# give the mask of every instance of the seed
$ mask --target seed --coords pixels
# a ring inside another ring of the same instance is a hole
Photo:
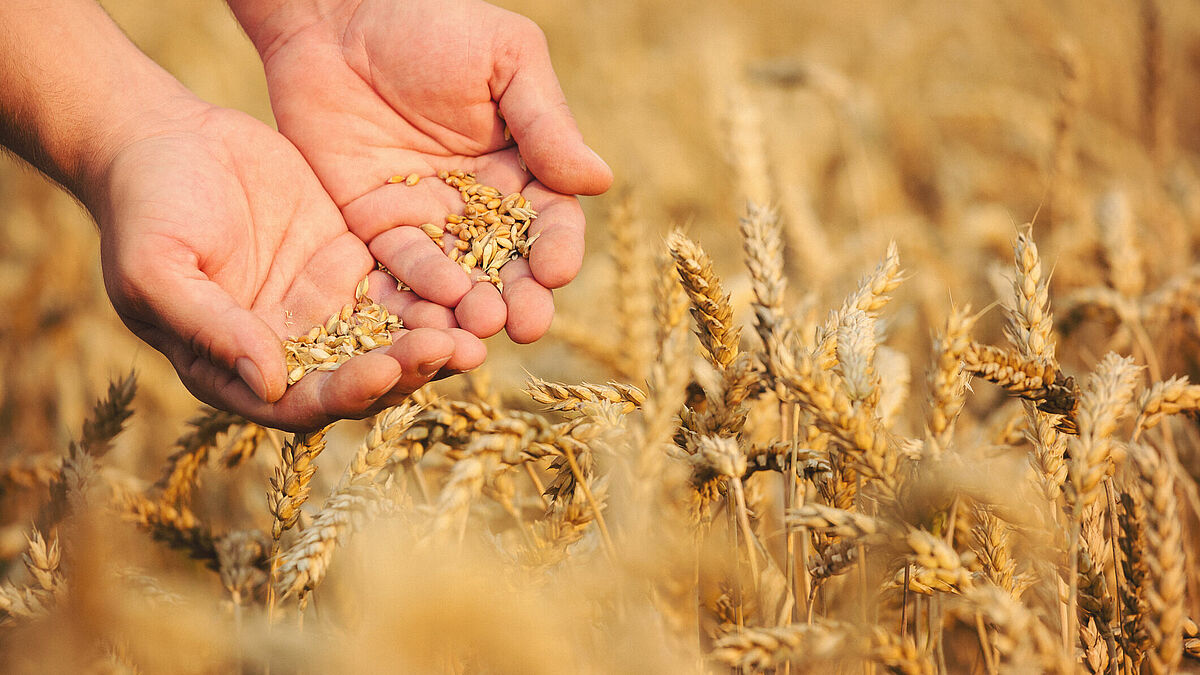
[[[398,183],[405,182],[406,177],[402,175],[393,175],[387,179],[386,184],[394,184]]]
[[[424,223],[419,228],[432,238],[438,240],[443,236],[444,232],[443,228],[431,223]]]
[[[417,184],[420,180],[420,176],[416,173],[410,173],[404,180],[405,184],[409,186],[413,186]]]

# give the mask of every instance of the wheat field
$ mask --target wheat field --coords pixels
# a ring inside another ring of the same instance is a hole
[[[196,404],[163,358],[124,330],[102,291],[95,227],[69,198],[10,158],[0,164],[0,346],[0,671],[19,673],[802,673],[1200,672],[1200,186],[1200,119],[1188,112],[1200,93],[1200,9],[1180,1],[937,2],[601,3],[504,2],[543,26],[559,77],[586,138],[615,169],[617,187],[587,200],[589,254],[580,278],[557,294],[552,332],[533,346],[489,339],[489,360],[479,371],[433,384],[369,421],[344,421],[312,434],[287,435]],[[203,97],[271,121],[258,58],[221,3],[107,1],[102,3],[145,51]]]

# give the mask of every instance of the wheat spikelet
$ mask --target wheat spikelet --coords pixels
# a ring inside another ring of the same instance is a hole
[[[192,558],[202,561],[213,569],[217,569],[217,551],[212,533],[204,527],[190,510],[183,506],[177,507],[151,500],[139,493],[124,491],[117,495],[118,505],[123,517],[168,546],[188,553]]]
[[[827,546],[819,552],[813,559],[809,570],[814,579],[814,583],[845,573],[852,565],[858,561],[858,553],[861,542],[848,538],[843,538]]]
[[[985,618],[994,628],[995,646],[999,655],[1012,672],[1075,673],[1074,658],[1063,653],[1061,645],[1034,613],[1004,590],[988,584],[979,584],[963,590],[960,603],[951,604],[951,608],[955,613],[972,617],[978,614]]]
[[[803,527],[817,532],[860,540],[870,539],[875,534],[885,532],[888,528],[877,519],[863,514],[814,503],[809,503],[788,511],[786,515],[786,521],[789,527],[799,528]]]
[[[1142,593],[1143,604],[1142,629],[1147,639],[1146,662],[1153,673],[1171,673],[1176,669],[1182,655],[1183,607],[1186,584],[1179,513],[1170,471],[1154,451],[1143,446],[1131,446],[1130,451],[1139,480],[1134,487],[1140,490],[1146,506],[1147,521],[1144,532],[1147,545],[1145,560],[1147,572]]]
[[[843,316],[856,308],[875,319],[891,299],[890,295],[903,280],[897,244],[893,241],[888,244],[884,257],[873,271],[861,280],[857,289],[845,299],[837,315]]]
[[[131,404],[137,389],[136,374],[132,372],[121,380],[110,382],[106,396],[97,402],[90,417],[84,423],[80,444],[83,450],[95,457],[101,457],[107,453],[111,446],[111,441],[123,430],[125,423],[132,414]]]
[[[66,589],[60,566],[61,554],[57,539],[48,544],[40,532],[36,528],[26,537],[27,547],[23,557],[24,566],[35,583],[21,589],[8,582],[0,583],[0,626],[17,621],[36,619],[46,615],[55,605]]]
[[[749,628],[739,633],[726,635],[717,640],[711,656],[713,660],[730,666],[762,670],[793,661],[802,661],[807,665],[814,666],[843,658],[852,638],[849,628],[839,624],[799,624],[781,627]]]
[[[632,198],[627,197],[618,204],[610,218],[608,230],[612,244],[610,255],[616,269],[615,283],[616,325],[621,341],[620,367],[616,371],[622,379],[636,382],[645,378],[653,355],[653,291],[652,256],[646,235],[647,227],[637,216],[637,209]],[[597,343],[593,335],[590,343]]]
[[[123,429],[126,421],[132,413],[131,403],[136,391],[136,375],[132,372],[121,380],[110,382],[106,396],[98,400],[90,417],[84,421],[82,437],[78,443],[72,443],[58,470],[58,474],[49,485],[50,499],[43,505],[37,520],[37,528],[42,531],[49,531],[72,509],[85,498],[85,493],[96,472],[96,459],[108,453],[112,441]]]
[[[246,598],[254,596],[257,589],[263,586],[267,580],[267,557],[269,553],[270,543],[265,533],[257,530],[250,531],[240,530],[221,535],[214,543],[218,573],[222,584],[230,594],[235,605],[241,605]]]
[[[1013,246],[1015,266],[1012,305],[1006,308],[1008,322],[1005,330],[1010,343],[1023,356],[1029,359],[1051,364],[1055,364],[1055,343],[1053,335],[1053,323],[1048,294],[1048,277],[1043,276],[1039,251],[1033,239],[1030,225],[1014,239]]]
[[[366,438],[355,454],[339,482],[311,523],[298,533],[295,543],[280,555],[276,568],[276,588],[281,597],[313,589],[321,582],[340,539],[348,529],[354,528],[358,514],[369,514],[378,509],[383,497],[374,482],[379,473],[397,457],[405,433],[413,424],[419,408],[410,401],[403,405],[390,408],[377,415]]]
[[[280,555],[276,568],[276,593],[282,598],[311,591],[323,580],[339,540],[347,531],[356,527],[359,519],[377,512],[384,498],[378,487],[371,483],[354,483],[336,490],[326,501],[320,512],[313,519],[311,524],[301,530],[293,544]]]
[[[635,386],[613,382],[604,385],[581,383],[577,385],[549,382],[531,375],[527,380],[525,390],[535,402],[548,406],[550,410],[565,411],[577,411],[586,403],[607,403],[616,405],[624,413],[630,413],[637,409],[645,400],[645,394]]]
[[[975,343],[970,343],[963,352],[966,369],[973,374],[983,378],[1000,386],[1012,394],[1033,400],[1044,399],[1058,374],[1054,366],[1028,360],[1013,352],[997,347]]]
[[[1083,648],[1083,666],[1091,673],[1102,674],[1109,671],[1111,661],[1109,652],[1102,639],[1101,632],[1096,624],[1096,620],[1092,617],[1088,617],[1081,625],[1079,639]]]
[[[870,660],[876,662],[891,672],[901,675],[932,675],[937,672],[930,654],[921,652],[911,635],[901,636],[876,625],[869,633],[870,645],[868,655]]]
[[[1166,416],[1192,410],[1200,410],[1200,385],[1191,384],[1186,376],[1178,376],[1154,384],[1141,395],[1137,405],[1139,412],[1135,425],[1135,437],[1143,431],[1154,427]]]
[[[1080,434],[1069,443],[1076,469],[1071,475],[1072,497],[1080,509],[1092,504],[1100,494],[1102,480],[1113,472],[1112,449],[1114,441],[1111,437],[1132,396],[1140,370],[1130,358],[1110,353],[1096,368],[1082,394],[1076,418]]]
[[[873,408],[878,399],[878,378],[874,368],[874,358],[876,349],[874,320],[865,312],[856,309],[850,311],[842,318],[837,330],[836,348],[837,364],[834,371],[840,376],[841,384],[847,396],[854,402],[865,402]]]
[[[233,469],[241,466],[251,459],[261,443],[265,440],[272,437],[268,430],[258,425],[247,422],[231,430],[221,462],[226,468]]]
[[[161,490],[160,499],[167,503],[178,504],[187,502],[197,479],[200,470],[206,461],[220,434],[229,430],[233,426],[242,422],[241,418],[231,413],[206,407],[188,421],[190,429],[175,442],[179,450],[168,457],[167,465],[163,475],[155,485],[156,489]]]
[[[487,471],[484,458],[465,458],[456,462],[434,508],[434,517],[430,530],[432,536],[445,536],[453,532],[462,532],[466,525],[466,520],[471,503],[477,498],[482,490]]]
[[[910,551],[915,568],[910,575],[910,584],[932,588],[960,589],[969,588],[972,584],[971,577],[957,552],[943,540],[922,529],[909,529],[905,542]]]
[[[308,498],[311,488],[310,484],[317,467],[312,462],[325,448],[325,429],[306,434],[296,434],[287,442],[282,450],[282,466],[276,468],[275,473],[270,482],[272,490],[268,492],[268,507],[275,520],[272,525],[272,539],[277,542],[284,532],[294,526],[299,516],[300,508]]]
[[[43,506],[38,515],[36,526],[40,531],[49,531],[70,513],[79,511],[86,502],[88,490],[97,477],[97,460],[83,449],[80,444],[72,442],[66,455],[63,459],[55,478],[48,487],[49,499]]]
[[[54,597],[39,589],[29,587],[23,588],[18,588],[6,582],[0,585],[0,626],[6,626],[18,621],[25,621],[37,619],[46,616],[54,608]]]
[[[831,314],[817,333],[817,345],[814,354],[822,368],[829,369],[835,365],[837,356],[837,330],[845,318],[853,311],[861,311],[874,320],[891,299],[890,293],[894,291],[903,280],[899,262],[898,248],[893,240],[888,247],[884,258],[873,271],[861,280],[857,289],[845,298],[839,310]]]
[[[1139,489],[1121,493],[1121,509],[1118,520],[1120,529],[1119,542],[1122,558],[1121,562],[1125,583],[1119,588],[1123,611],[1123,624],[1119,633],[1122,650],[1131,663],[1134,670],[1139,669],[1146,651],[1151,647],[1148,637],[1142,627],[1144,606],[1141,598],[1146,587],[1149,571],[1146,559],[1147,545],[1144,528],[1148,522],[1144,499]]]
[[[972,548],[978,556],[984,576],[995,586],[1009,593],[1014,599],[1019,600],[1030,580],[1017,573],[1017,564],[1013,557],[1011,546],[1011,527],[997,516],[989,509],[977,507],[974,512],[977,525],[971,530],[975,544]]]
[[[743,243],[745,265],[749,272],[755,299],[752,306],[755,314],[755,328],[763,344],[769,346],[771,342],[770,335],[784,335],[789,331],[788,321],[784,309],[784,297],[786,290],[781,232],[778,216],[774,210],[751,201],[747,205],[746,214],[738,219]]]
[[[707,359],[719,369],[727,369],[737,356],[740,327],[734,325],[729,297],[723,290],[719,281],[712,269],[711,260],[701,247],[676,230],[670,233],[667,242],[672,255],[683,287],[692,302],[692,314],[697,323],[695,331]]]
[[[1078,554],[1078,606],[1081,623],[1081,630],[1088,621],[1094,619],[1096,624],[1097,635],[1102,636],[1108,644],[1114,640],[1112,625],[1116,617],[1116,600],[1110,592],[1105,574],[1104,553],[1109,550],[1107,541],[1101,536],[1088,536],[1084,535]],[[1100,522],[1098,509],[1093,506],[1087,520],[1099,528]]]
[[[759,471],[774,471],[786,474],[790,471],[795,471],[798,475],[812,479],[831,474],[832,468],[825,453],[813,447],[795,447],[791,441],[777,441],[766,445],[752,444],[746,448],[747,471],[744,479]],[[795,452],[795,467],[791,466]]]
[[[927,436],[926,451],[931,459],[938,459],[949,446],[953,433],[953,425],[965,402],[965,393],[967,378],[963,370],[964,355],[970,343],[969,334],[976,318],[971,316],[969,307],[953,310],[948,318],[944,330],[934,339],[934,357],[928,376],[930,408],[927,426]]]
[[[51,483],[58,474],[59,458],[51,454],[42,454],[31,457],[20,455],[2,460],[0,464],[0,485],[7,489],[14,487],[19,488],[29,488]]]
[[[1144,258],[1137,239],[1133,213],[1126,193],[1114,190],[1102,196],[1096,204],[1096,223],[1100,230],[1100,239],[1103,245],[1108,271],[1108,282],[1113,289],[1128,298],[1140,298],[1145,289],[1146,281],[1142,267]]]

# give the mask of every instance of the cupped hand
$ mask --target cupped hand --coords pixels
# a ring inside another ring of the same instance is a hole
[[[610,169],[583,142],[552,69],[544,36],[531,20],[482,2],[356,0],[325,8],[320,17],[297,18],[304,12],[278,13],[251,22],[238,12],[263,56],[272,105],[280,130],[295,143],[342,211],[350,230],[369,246],[370,252],[420,297],[407,300],[436,326],[457,325],[482,338],[503,329],[516,342],[531,342],[546,333],[553,315],[552,291],[574,279],[582,263],[585,218],[575,195],[603,193],[613,181]],[[474,282],[415,225],[440,222],[463,209],[458,192],[435,178],[440,170],[474,171],[479,181],[508,193],[519,191],[540,214],[529,231],[538,236],[528,260],[513,260],[501,270],[503,293],[487,282]],[[414,186],[387,183],[388,177],[415,173],[425,178]]]
[[[435,376],[438,371],[467,370],[483,362],[483,344],[463,330],[415,329],[399,335],[392,346],[354,357],[333,373],[312,373],[288,389],[282,339],[304,333],[354,298],[355,286],[375,265],[362,241],[349,232],[339,212],[297,150],[283,136],[247,115],[194,102],[114,152],[107,166],[98,203],[90,205],[101,227],[102,263],[106,288],[121,318],[132,331],[168,357],[189,390],[201,400],[271,426],[294,430],[315,428],[342,417],[362,417],[391,404]]]

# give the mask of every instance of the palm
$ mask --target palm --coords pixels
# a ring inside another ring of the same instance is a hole
[[[509,88],[526,76],[519,67],[521,49],[537,53],[525,60],[542,56],[540,36],[527,20],[482,3],[374,2],[367,0],[342,17],[301,31],[265,53],[268,82],[279,127],[297,145],[342,211],[351,230],[370,246],[370,251],[422,297],[455,310],[453,320],[477,335],[490,335],[504,326],[515,341],[530,341],[544,334],[553,313],[551,290],[573,279],[582,261],[583,217],[574,195],[553,190],[541,181],[566,192],[602,192],[608,177],[582,184],[571,161],[554,163],[528,156],[533,175],[521,166],[516,140],[524,150],[541,137],[552,141],[565,130],[537,121],[537,105],[546,104],[562,115],[561,92],[534,102],[527,96],[507,96]],[[447,214],[462,210],[457,191],[432,179],[413,187],[385,184],[390,175],[416,173],[425,177],[453,168],[467,170],[506,193],[520,191],[541,214],[532,231],[541,234],[528,263],[517,261],[501,271],[506,286],[502,296],[488,284],[471,285],[470,280],[411,225],[442,221]],[[506,138],[501,112],[513,123],[516,141]]]
[[[190,390],[203,400],[277,426],[312,427],[336,417],[366,414],[380,395],[394,386],[401,392],[423,383],[414,366],[454,350],[454,340],[437,330],[406,334],[387,354],[375,352],[351,361],[330,376],[306,378],[279,398],[285,374],[280,342],[285,336],[304,332],[352,298],[357,283],[372,267],[372,258],[359,239],[348,232],[341,216],[292,146],[270,128],[238,113],[211,108],[176,129],[137,142],[121,151],[110,172],[110,198],[100,214],[105,280],[117,310],[132,330],[169,357]],[[246,356],[256,365],[271,403],[264,402],[234,374],[239,356]],[[407,377],[392,384],[403,369]]]

